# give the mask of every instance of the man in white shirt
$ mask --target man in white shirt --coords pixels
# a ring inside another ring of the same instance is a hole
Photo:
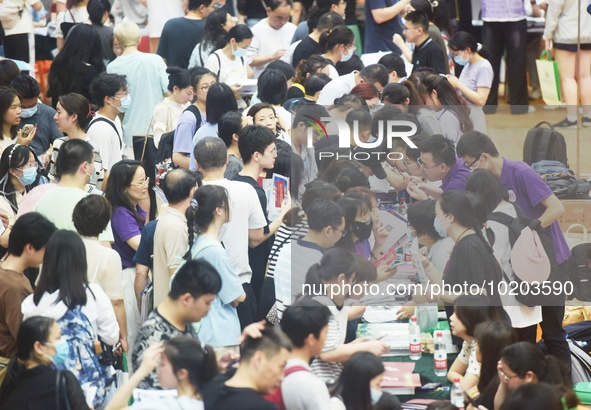
[[[248,250],[250,243],[260,242],[264,237],[264,227],[267,226],[267,221],[254,188],[245,182],[231,181],[224,178],[224,174],[228,161],[227,149],[224,142],[219,137],[206,137],[197,143],[194,149],[194,154],[197,165],[197,170],[203,174],[203,184],[213,184],[222,186],[227,189],[231,203],[231,216],[226,228],[221,235],[221,239],[232,261],[234,270],[239,276],[248,295],[253,293],[250,287],[252,270],[249,264]],[[253,306],[248,307],[252,310],[256,310],[256,301]],[[238,308],[239,317],[241,314],[241,304]],[[247,296],[247,305],[250,298]]]
[[[381,92],[383,88],[387,85],[390,79],[390,74],[387,68],[380,64],[373,64],[364,68],[360,71],[354,71],[349,74],[340,77],[330,82],[324,87],[320,93],[317,103],[326,107],[334,104],[335,99],[339,98],[348,93],[358,84],[362,82],[372,83]]]
[[[254,71],[254,77],[257,78],[264,70],[269,62],[280,59],[285,53],[290,44],[297,27],[289,21],[291,12],[292,4],[292,0],[266,0],[266,5],[267,17],[252,27],[253,39],[248,49],[248,53],[252,60],[250,64]]]
[[[121,122],[118,116],[120,112],[125,112],[129,94],[126,77],[122,75],[102,73],[91,82],[90,91],[94,103],[99,107],[99,111],[89,124],[87,131],[87,136],[89,141],[98,152],[102,160],[104,172],[104,178],[101,190],[105,190],[110,170],[114,164],[122,160],[122,137],[123,133],[122,129]]]
[[[285,407],[289,409],[312,410],[330,408],[330,396],[326,384],[312,372],[309,362],[321,353],[327,337],[329,320],[332,312],[327,307],[312,299],[302,299],[292,306],[288,307],[284,313],[281,323],[281,329],[289,338],[293,346],[284,370],[284,378],[281,384],[281,393]]]

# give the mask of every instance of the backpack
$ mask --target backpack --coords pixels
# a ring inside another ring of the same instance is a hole
[[[281,386],[278,386],[273,392],[269,394],[264,396],[265,399],[278,406],[280,410],[286,410],[285,404],[284,404],[281,390]],[[284,378],[288,377],[290,374],[301,371],[311,372],[310,370],[302,366],[294,366],[284,371]]]
[[[67,340],[69,349],[68,357],[63,364],[56,366],[58,370],[69,370],[76,376],[81,386],[85,392],[89,389],[96,390],[93,397],[87,397],[87,401],[91,398],[95,408],[99,406],[105,398],[107,382],[109,375],[106,368],[100,364],[95,346],[99,343],[93,327],[86,315],[83,313],[80,307],[76,307],[67,311],[64,316],[57,321],[62,331],[62,336]]]
[[[553,193],[560,199],[589,199],[589,193],[591,190],[591,183],[584,179],[577,179],[575,173],[559,161],[543,160],[532,164],[532,167],[544,180]]]
[[[542,121],[533,128],[528,131],[525,141],[523,151],[523,161],[529,165],[542,160],[551,160],[558,161],[568,167],[566,143],[563,135],[557,131],[546,121]],[[549,128],[540,128],[544,124],[548,125]]]
[[[553,275],[557,273],[556,266],[557,266],[552,238],[549,232],[538,224],[537,225],[535,220],[524,215],[520,208],[513,204],[515,208],[517,216],[514,218],[502,212],[493,212],[488,216],[488,220],[497,222],[502,224],[509,229],[509,238],[512,249],[524,228],[529,227],[538,234],[551,265],[551,272],[548,281],[552,281]],[[509,290],[516,291],[516,300],[520,303],[526,306],[536,306],[543,305],[544,297],[539,286],[529,284],[529,286],[521,285],[524,282],[516,275],[514,275],[514,280],[518,285],[514,290],[512,285]],[[511,282],[505,273],[503,272],[506,282]],[[527,292],[527,291],[536,288],[538,292]],[[521,291],[526,289],[526,292]]]
[[[578,300],[587,302],[591,301],[591,268],[589,267],[588,256],[591,256],[591,243],[583,243],[573,247],[568,262],[568,274],[570,282],[573,284],[573,296]]]
[[[0,3],[0,21],[4,30],[9,30],[15,27],[18,23],[22,17],[23,9],[22,7],[15,3],[7,1],[2,2],[4,3]]]

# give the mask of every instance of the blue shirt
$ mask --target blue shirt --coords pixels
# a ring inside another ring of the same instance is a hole
[[[145,225],[142,231],[140,243],[133,259],[136,264],[138,263],[149,267],[151,271],[153,267],[154,239],[155,231],[158,220],[154,220]]]
[[[234,300],[241,296],[243,292],[242,282],[233,269],[232,261],[220,242],[204,237],[199,235],[194,243],[191,252],[192,259],[202,259],[212,264],[221,277],[222,283],[221,289],[214,301],[208,314],[201,320],[198,334],[200,341],[215,347],[233,346],[238,345],[241,332],[239,319],[236,308],[231,304]]]
[[[399,15],[383,23],[379,24],[375,21],[371,12],[372,10],[390,7],[398,2],[396,0],[365,0],[365,30],[364,53],[372,53],[382,51],[392,51],[398,55],[402,54],[400,50],[392,41],[393,35],[396,33],[403,35],[403,26]]]

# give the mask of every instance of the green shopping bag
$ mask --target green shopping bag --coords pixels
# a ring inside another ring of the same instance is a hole
[[[561,105],[561,91],[560,80],[557,63],[553,61],[548,51],[549,50],[543,50],[539,59],[536,60],[536,66],[539,78],[541,93],[542,91],[542,98],[547,105]]]

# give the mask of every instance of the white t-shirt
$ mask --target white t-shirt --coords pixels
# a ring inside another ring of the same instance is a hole
[[[89,19],[89,15],[86,7],[73,7],[72,9],[64,11],[59,13],[56,20],[57,25],[55,35],[56,38],[63,38],[64,36],[61,27],[61,23],[65,22],[72,23],[86,23]]]
[[[214,181],[203,181],[205,185],[209,184],[222,186],[227,189],[231,202],[231,219],[221,237],[221,240],[226,250],[232,261],[234,271],[239,275],[242,283],[249,283],[252,275],[252,271],[249,265],[248,248],[249,230],[262,228],[266,226],[267,222],[255,190],[252,186],[244,182],[223,179]]]
[[[34,29],[33,23],[32,16],[29,10],[26,5],[32,6],[41,0],[4,0],[4,2],[17,4],[22,10],[22,14],[20,19],[14,27],[10,29],[5,29],[5,36],[20,34],[33,33]]]
[[[235,56],[234,60],[229,59],[221,49],[220,49],[209,55],[209,56],[206,60],[205,67],[217,75],[219,71],[218,82],[226,83],[228,79],[248,79],[247,68],[247,62],[246,57],[239,58]],[[221,68],[219,67],[221,62]]]
[[[114,164],[122,160],[122,144],[121,137],[123,134],[122,126],[119,117],[116,117],[114,121],[98,113],[88,127],[87,136],[89,141],[100,155],[103,163],[103,168],[108,171],[112,168]],[[105,118],[110,124],[102,120],[97,121],[98,118]],[[113,127],[111,123],[115,125],[116,131]]]
[[[359,71],[354,71],[349,74],[340,77],[331,81],[321,90],[317,103],[326,107],[333,105],[335,99],[339,98],[348,93],[356,86],[355,75]]]
[[[434,243],[431,247],[428,252],[427,257],[432,263],[439,272],[444,272],[445,268],[450,257],[452,251],[455,244],[452,238],[443,238]]]
[[[328,389],[324,382],[311,372],[311,368],[305,361],[298,359],[288,359],[285,370],[295,366],[306,368],[310,371],[296,371],[284,378],[281,384],[281,391],[284,404],[286,408],[291,409],[309,410],[328,409],[329,405],[330,397]]]
[[[251,30],[254,36],[252,40],[251,44],[248,48],[248,54],[251,56],[266,56],[275,54],[280,49],[288,49],[291,43],[291,40],[297,27],[291,22],[287,22],[281,29],[277,30],[271,27],[268,22],[268,18],[265,18],[252,27]],[[253,67],[254,73],[254,78],[258,78],[261,73],[262,73],[268,64],[261,66]]]
[[[500,294],[503,307],[509,316],[513,327],[518,328],[527,327],[538,323],[542,321],[542,310],[541,306],[528,307],[517,302],[515,296],[510,294],[510,291],[505,294]],[[495,238],[493,246],[493,250],[495,257],[501,266],[506,275],[512,280],[516,279],[510,263],[511,253],[511,248],[508,227],[498,222],[492,221],[487,221],[488,227],[493,231]],[[515,208],[511,203],[507,202],[498,206],[493,212],[500,212],[515,218],[517,215]]]
[[[183,17],[185,15],[183,7],[183,0],[169,0],[165,1],[159,0],[147,0],[148,18],[148,22],[147,26],[150,38],[160,38],[165,23],[169,20],[173,18]]]

